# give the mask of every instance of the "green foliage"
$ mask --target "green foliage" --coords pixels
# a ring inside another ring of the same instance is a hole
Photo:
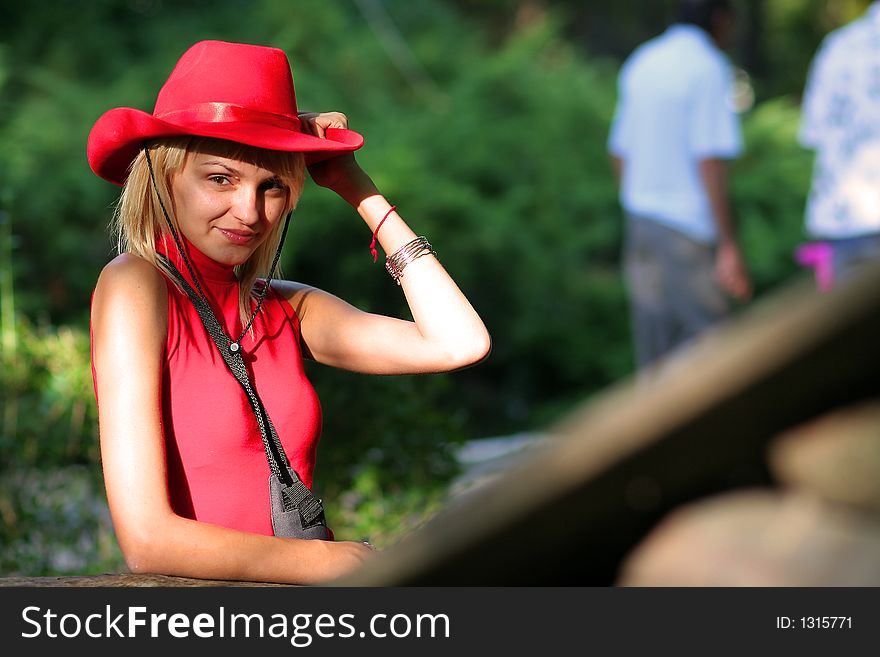
[[[392,87],[380,114],[365,116],[368,144],[360,158],[385,192],[420,232],[429,235],[444,264],[451,270],[488,325],[494,341],[493,356],[474,373],[458,377],[468,385],[479,408],[476,431],[495,433],[519,429],[542,421],[538,406],[573,388],[595,391],[630,371],[630,360],[622,285],[616,272],[620,235],[616,193],[603,149],[613,104],[615,69],[604,63],[586,63],[559,36],[559,27],[551,21],[536,23],[490,53],[485,45],[463,37],[454,51],[437,52],[431,45],[439,28],[436,21],[422,39],[424,24],[408,30],[414,50],[424,54],[423,65],[441,84],[442,97],[427,100]],[[405,309],[395,287],[386,278],[361,275],[368,266],[363,231],[352,232],[349,226],[331,226],[325,213],[316,213],[306,195],[299,215],[323,215],[321,228],[300,225],[290,273],[377,309],[397,313]],[[344,258],[342,268],[327,267],[326,254],[310,247],[332,240]],[[477,377],[492,383],[491,400],[481,403],[487,385],[471,384]]]
[[[78,575],[117,572],[124,569],[124,563],[113,533],[100,479],[93,468],[82,466],[67,466],[62,468],[19,469],[12,473],[0,474],[0,573],[32,576],[49,575]]]
[[[451,377],[369,377],[309,364],[309,375],[320,397],[325,414],[314,486],[326,503],[328,521],[340,539],[359,540],[367,535],[379,547],[390,544],[432,511],[443,496],[447,482],[458,471],[453,449],[463,441],[467,412],[453,410],[462,402]]]
[[[380,483],[386,476],[379,467],[369,466],[359,470],[350,487],[338,498],[327,498],[326,508],[328,520],[333,528],[337,540],[367,540],[380,549],[392,546],[407,534],[421,526],[442,508],[447,498],[445,480],[436,479],[425,486],[398,485],[389,490]]]
[[[741,229],[741,238],[757,291],[765,291],[800,273],[794,259],[794,252],[797,246],[806,240],[803,217],[810,180],[813,154],[797,145],[796,136],[800,118],[799,109],[786,97],[760,104],[744,124],[745,152],[733,169],[732,194]]]
[[[0,404],[3,414],[2,432],[0,436],[0,462],[6,466],[23,465],[78,463],[96,463],[99,456],[97,436],[97,415],[90,366],[88,334],[80,329],[66,326],[56,327],[45,324],[34,326],[22,319],[17,326],[15,353],[3,352],[0,373]]]

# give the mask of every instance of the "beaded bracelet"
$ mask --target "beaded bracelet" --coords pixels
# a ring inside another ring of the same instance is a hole
[[[425,255],[436,255],[427,239],[423,236],[420,236],[401,247],[394,253],[386,257],[386,269],[393,279],[399,285],[405,267],[412,261]]]

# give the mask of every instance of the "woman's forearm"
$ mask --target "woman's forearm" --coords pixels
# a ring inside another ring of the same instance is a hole
[[[274,582],[296,584],[313,584],[333,579],[360,565],[365,555],[360,545],[340,542],[280,538],[249,533],[184,518],[169,512],[149,519],[137,530],[121,527],[118,533],[122,550],[129,568],[135,573],[153,573],[206,579]]]
[[[491,345],[489,333],[477,312],[440,262],[438,257],[427,255],[417,258],[407,264],[399,280],[414,321],[422,337],[447,353],[453,368],[468,365],[483,359],[490,351]],[[378,242],[386,254],[392,254],[417,237],[397,211],[392,211],[382,223],[377,236]],[[372,232],[389,211],[392,205],[378,192],[362,198],[356,208]]]

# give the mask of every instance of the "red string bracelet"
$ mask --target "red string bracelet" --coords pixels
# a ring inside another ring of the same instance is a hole
[[[378,252],[376,248],[377,235],[379,230],[384,222],[391,213],[396,210],[396,206],[391,206],[377,226],[373,233],[372,240],[370,245],[370,249],[373,259],[374,264],[377,260],[378,256]]]

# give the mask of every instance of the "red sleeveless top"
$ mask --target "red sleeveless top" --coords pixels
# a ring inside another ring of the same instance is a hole
[[[245,393],[227,367],[188,297],[168,280],[168,325],[162,372],[162,418],[166,452],[170,501],[175,512],[181,516],[244,531],[273,535],[268,491],[270,470],[256,420]],[[299,320],[290,303],[271,289],[249,335],[241,340],[248,373],[276,429],[291,465],[310,489],[321,426],[320,402],[303,369]],[[238,310],[239,286],[232,267],[214,262],[187,242],[187,252],[203,291],[228,337],[236,339],[243,329]],[[188,281],[191,276],[171,240],[167,250],[157,241],[157,251],[167,255]]]

